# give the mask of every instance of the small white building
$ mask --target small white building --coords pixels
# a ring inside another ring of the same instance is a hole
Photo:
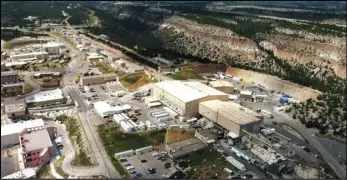
[[[94,102],[94,107],[96,111],[100,116],[105,117],[111,116],[115,114],[117,114],[131,110],[131,106],[127,104],[126,105],[118,106],[112,106],[108,103],[104,101]]]
[[[55,55],[60,54],[59,48],[60,50],[60,45],[59,43],[51,42],[46,43],[48,44],[43,44],[43,48],[45,52],[46,52],[50,55]]]

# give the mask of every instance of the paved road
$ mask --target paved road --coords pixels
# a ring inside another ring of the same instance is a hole
[[[63,165],[67,170],[71,174],[78,176],[84,175],[85,177],[86,172],[93,174],[102,174],[111,178],[119,178],[121,177],[117,171],[112,164],[95,130],[89,120],[89,116],[87,112],[89,107],[85,104],[84,97],[81,95],[77,85],[75,82],[75,76],[78,75],[76,65],[84,62],[79,59],[84,55],[77,51],[73,50],[77,56],[73,58],[67,69],[66,67],[66,73],[63,82],[65,91],[68,92],[71,98],[78,103],[79,107],[78,108],[78,114],[82,123],[82,127],[90,144],[91,149],[99,165],[89,168],[78,168],[74,167],[72,168],[70,164],[74,157],[73,152],[68,155],[64,161]]]

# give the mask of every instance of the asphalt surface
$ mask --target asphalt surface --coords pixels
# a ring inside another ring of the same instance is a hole
[[[73,57],[70,63],[68,68],[66,68],[66,72],[63,81],[64,86],[64,91],[68,93],[72,99],[78,103],[78,107],[77,110],[79,115],[83,130],[90,144],[93,154],[96,159],[98,163],[96,166],[88,168],[81,169],[81,173],[76,172],[78,171],[76,170],[81,168],[73,168],[74,171],[72,173],[77,176],[80,176],[82,172],[88,171],[93,173],[91,174],[102,174],[110,178],[119,178],[121,177],[118,172],[114,167],[111,162],[100,140],[96,131],[93,127],[89,120],[88,109],[88,105],[85,104],[84,98],[80,92],[77,85],[75,81],[75,76],[80,74],[81,67],[80,69],[81,64],[85,63],[85,61],[81,60],[83,58],[83,54],[66,43],[71,50],[71,54],[76,54],[76,57]],[[70,163],[73,159],[73,153],[64,160],[64,164],[68,167]],[[84,68],[88,69],[88,66],[82,66],[82,71]]]

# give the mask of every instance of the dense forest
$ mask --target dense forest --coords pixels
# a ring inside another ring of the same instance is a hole
[[[6,29],[2,29],[1,32],[1,39],[7,41],[17,38],[25,36],[34,37],[34,38],[40,36],[49,36],[46,34],[37,33],[27,32],[23,32],[18,30]]]

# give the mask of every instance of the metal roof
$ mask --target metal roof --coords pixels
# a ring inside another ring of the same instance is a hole
[[[218,81],[213,81],[209,82],[212,87],[234,87],[232,83],[228,81],[222,80],[216,80]]]
[[[163,81],[155,84],[155,86],[172,95],[180,100],[184,102],[188,102],[199,99],[204,97],[218,95],[223,95],[228,96],[225,93],[208,86],[202,83],[194,81],[188,82],[190,81],[178,81],[175,80],[171,81]]]
[[[4,136],[12,134],[16,134],[20,132],[26,128],[33,128],[37,127],[44,126],[44,121],[41,119],[37,119],[35,120],[30,120],[22,122],[15,123],[2,125],[1,128],[1,136]]]
[[[236,123],[241,125],[246,124],[248,124],[252,122],[260,121],[259,117],[261,116],[261,115],[238,104],[234,102],[229,101],[211,100],[209,101],[201,102],[200,104],[213,111],[216,113],[221,114],[225,116],[230,120]]]

